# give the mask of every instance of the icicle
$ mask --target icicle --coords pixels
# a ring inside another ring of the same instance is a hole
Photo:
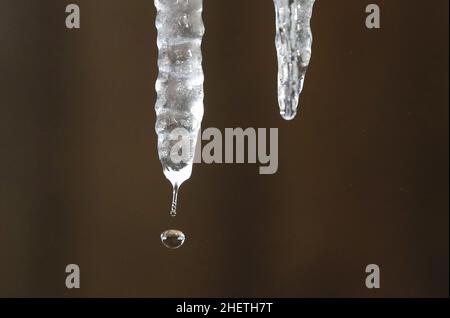
[[[276,11],[276,23],[277,29],[276,40],[276,44],[278,56],[278,97],[281,116],[287,120],[292,120],[296,115],[299,101],[299,97],[303,87],[305,76],[311,56],[312,38],[312,34],[310,24],[315,0],[274,0]]]
[[[190,178],[193,164],[196,143],[203,115],[203,86],[204,78],[202,64],[201,46],[204,29],[202,18],[202,10],[203,0],[154,0],[157,11],[156,25],[158,32],[158,41],[159,55],[158,59],[159,75],[155,86],[158,95],[155,108],[157,116],[156,129],[158,137],[158,150],[164,173],[166,177],[173,185],[173,201],[171,207],[171,215],[176,216],[177,197],[179,188],[183,182]],[[177,130],[186,132],[188,152],[183,154],[185,158],[180,162],[173,160],[173,152],[180,140],[175,138],[177,134],[172,134]]]

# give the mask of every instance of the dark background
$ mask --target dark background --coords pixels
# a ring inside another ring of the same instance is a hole
[[[77,0],[81,8],[81,30],[66,30],[65,23],[67,1],[0,0],[0,296],[136,297],[448,297],[448,214],[448,0],[316,1],[313,23],[314,49],[298,119],[286,123],[279,117],[276,94],[276,59],[274,43],[274,8],[271,0],[206,0],[204,14],[206,33],[203,46],[206,86],[204,127],[279,127],[279,170],[276,175],[260,176],[256,165],[196,165],[192,178],[181,189],[179,217],[172,221],[168,215],[171,187],[164,177],[157,157],[154,113],[157,48],[153,0]],[[183,229],[188,237],[187,244],[175,252],[161,247],[159,232],[172,227]],[[371,2],[381,5],[382,29],[369,31],[365,26],[365,6]],[[71,291],[65,289],[65,266],[71,262],[81,265],[81,290]],[[365,266],[371,263],[381,265],[381,290],[365,289]]]

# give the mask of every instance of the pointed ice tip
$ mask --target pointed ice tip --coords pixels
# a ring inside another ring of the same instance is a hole
[[[288,121],[292,120],[296,117],[297,113],[298,101],[297,99],[293,100],[294,99],[287,99],[285,100],[280,100],[280,113],[283,119],[288,120]]]
[[[288,111],[282,112],[280,113],[283,119],[289,121],[293,120],[296,117],[297,113],[296,111],[290,110]]]

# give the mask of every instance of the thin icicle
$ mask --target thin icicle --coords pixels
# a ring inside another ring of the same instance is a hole
[[[315,0],[274,0],[276,12],[276,45],[278,57],[278,97],[281,116],[287,120],[292,120],[296,115],[299,102],[299,97],[302,90],[308,66],[311,58],[312,36],[310,25]]]
[[[157,11],[156,25],[158,32],[158,40],[159,56],[158,60],[159,74],[156,84],[157,100],[155,108],[157,116],[156,127],[158,138],[158,150],[164,173],[172,184],[174,189],[171,215],[176,216],[178,190],[182,183],[191,176],[197,138],[200,128],[204,110],[203,103],[204,93],[203,88],[204,76],[202,66],[202,59],[201,46],[204,29],[202,18],[203,0],[154,0]],[[184,151],[184,157],[182,161],[174,160],[180,141],[178,137],[185,131],[184,140],[189,151]]]

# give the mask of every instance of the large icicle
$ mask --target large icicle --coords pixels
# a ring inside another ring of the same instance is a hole
[[[158,59],[159,75],[155,86],[158,95],[155,108],[157,117],[156,130],[158,137],[158,150],[164,173],[166,177],[173,185],[173,198],[171,212],[172,217],[176,215],[176,209],[178,190],[182,183],[190,178],[193,164],[197,137],[199,133],[203,114],[203,99],[204,95],[203,88],[204,76],[202,66],[201,46],[204,29],[202,18],[203,0],[154,0],[157,11],[156,25],[158,32],[158,41],[159,55]],[[174,159],[178,154],[180,139],[177,138],[184,134],[186,141],[182,147],[184,159],[180,161]],[[186,153],[185,145],[190,150]]]
[[[296,115],[299,101],[299,97],[303,87],[305,76],[311,56],[312,38],[312,34],[310,24],[315,0],[274,0],[276,12],[276,45],[278,56],[278,98],[281,116],[287,120],[293,119]]]

